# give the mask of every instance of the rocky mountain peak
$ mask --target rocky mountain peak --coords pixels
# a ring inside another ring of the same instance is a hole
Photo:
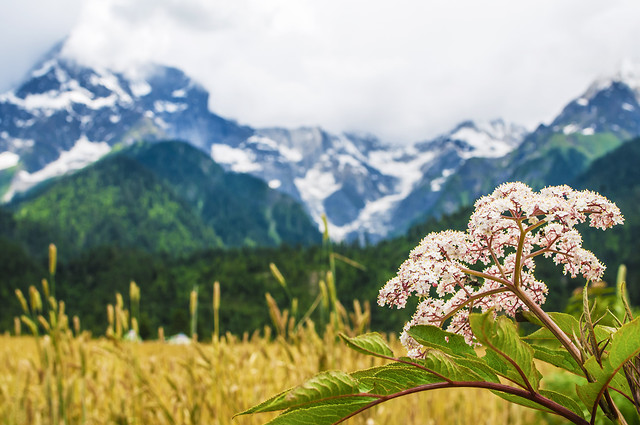
[[[570,102],[555,119],[550,126],[556,132],[560,131],[566,134],[580,133],[584,135],[592,135],[596,133],[612,133],[623,139],[629,138],[640,133],[640,67],[627,62],[616,73],[611,76],[600,78],[590,85],[584,94]]]
[[[622,84],[628,87],[635,92],[638,97],[640,97],[640,64],[625,59],[620,65],[617,71],[610,75],[601,77],[595,80],[588,88],[581,98],[589,100],[599,93],[606,90],[614,84]]]
[[[463,162],[473,157],[499,157],[509,152],[522,140],[525,129],[499,120],[487,122],[464,122],[448,133],[429,141],[403,146],[387,145],[372,135],[351,133],[334,134],[319,127],[283,128],[252,128],[221,117],[209,110],[209,92],[178,69],[159,65],[147,65],[121,73],[80,64],[63,56],[58,48],[35,67],[20,86],[0,97],[0,153],[7,152],[3,157],[2,181],[11,182],[3,188],[4,200],[43,181],[81,168],[108,153],[116,145],[129,145],[138,140],[155,141],[171,139],[189,143],[209,155],[228,171],[250,174],[267,182],[268,186],[290,195],[305,205],[307,211],[320,227],[322,214],[327,214],[334,239],[351,239],[364,236],[373,241],[406,228],[415,217],[425,211],[424,201],[401,205],[405,198],[424,186],[434,194]],[[403,214],[395,214],[398,208],[403,209]]]

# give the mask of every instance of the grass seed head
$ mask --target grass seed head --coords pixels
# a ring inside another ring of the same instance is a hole
[[[33,286],[29,286],[29,290],[31,309],[34,312],[38,312],[42,311],[42,300],[39,291]]]
[[[15,292],[18,299],[20,303],[24,313],[28,314],[29,313],[29,309],[25,298],[21,290],[20,289],[16,289]]]
[[[57,254],[57,249],[56,247],[52,242],[49,246],[49,272],[51,276],[54,276],[56,272]]]

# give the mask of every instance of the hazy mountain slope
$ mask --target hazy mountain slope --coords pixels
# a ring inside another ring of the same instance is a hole
[[[289,196],[272,189],[262,180],[249,175],[226,172],[208,156],[201,151],[185,143],[177,142],[161,142],[152,144],[140,143],[123,150],[122,154],[135,160],[149,169],[171,187],[186,201],[206,225],[214,229],[226,246],[297,244],[320,243],[321,236],[315,224],[311,221],[301,205]]]
[[[45,246],[54,240],[66,254],[73,255],[87,248],[103,244],[112,244],[138,247],[148,251],[181,253],[209,247],[220,247],[319,243],[321,234],[299,204],[288,196],[271,189],[261,180],[251,176],[226,172],[209,157],[192,146],[181,142],[160,142],[152,144],[139,143],[110,155],[90,166],[73,174],[46,182],[21,197],[17,197],[11,205],[25,240],[36,240]],[[36,236],[40,233],[49,237],[48,241]]]
[[[593,162],[587,170],[573,181],[572,185],[578,188],[596,191],[609,198],[617,204],[625,218],[625,224],[604,232],[592,230],[583,234],[585,247],[594,251],[608,267],[608,279],[612,283],[619,264],[625,264],[629,271],[627,281],[633,304],[640,305],[640,291],[638,286],[640,266],[640,258],[638,254],[640,247],[640,179],[640,139],[637,138]]]
[[[578,187],[593,190],[609,197],[621,205],[622,209],[627,209],[627,215],[633,217],[638,216],[640,211],[640,178],[640,139],[636,138],[630,141],[595,161],[591,165],[585,172],[576,178],[572,183]]]
[[[213,229],[205,225],[182,198],[177,195],[173,189],[159,179],[149,170],[139,163],[122,155],[114,155],[96,163],[74,174],[63,177],[31,192],[25,198],[17,200],[11,206],[14,211],[21,239],[33,242],[48,236],[46,243],[55,242],[64,256],[73,256],[88,248],[106,244],[136,247],[153,252],[170,252],[176,254],[206,247],[222,246],[222,241]]]
[[[469,159],[444,187],[446,194],[438,202],[431,213],[436,215],[451,213],[463,205],[467,205],[505,181],[522,181],[538,189],[544,186],[569,183],[586,171],[595,160],[614,150],[633,137],[640,135],[640,107],[637,102],[640,97],[640,79],[636,73],[629,71],[625,73],[619,73],[607,79],[601,79],[592,84],[585,93],[569,103],[549,126],[542,125],[526,137],[518,147],[503,157],[494,159]]]
[[[465,191],[460,191],[452,198],[450,193],[446,188],[455,183],[468,162],[477,162],[482,163],[495,161],[511,152],[518,147],[527,133],[523,127],[507,123],[501,120],[495,120],[487,123],[463,122],[450,132],[430,141],[423,142],[415,145],[418,157],[426,159],[419,162],[419,171],[420,177],[411,188],[410,192],[394,207],[392,220],[398,224],[397,231],[401,233],[407,230],[409,226],[431,215],[438,215],[434,208],[446,200],[452,200],[452,204],[448,212],[454,212],[465,204]],[[469,184],[481,184],[486,174],[484,172],[479,178],[469,179]]]
[[[326,213],[334,239],[375,241],[402,232],[425,216],[438,216],[458,210],[505,181],[522,180],[535,187],[569,182],[585,170],[595,160],[640,133],[640,72],[629,67],[611,77],[598,79],[581,95],[569,102],[549,125],[540,125],[531,135],[522,127],[499,120],[484,123],[466,121],[438,137],[398,147],[378,140],[375,136],[351,133],[333,134],[319,127],[285,128],[250,128],[218,116],[210,110],[208,92],[178,69],[159,65],[148,65],[122,73],[81,65],[55,50],[35,68],[18,88],[0,96],[0,189],[5,189],[4,200],[47,179],[81,168],[106,154],[115,146],[127,146],[139,140],[154,141],[172,139],[188,142],[210,156],[227,171],[250,174],[263,180],[267,185],[300,201],[318,228]],[[251,180],[245,180],[247,187],[236,186],[235,196],[253,199]],[[250,243],[267,240],[271,243],[280,239],[281,229],[245,242]],[[299,215],[280,204],[275,210],[291,218]],[[233,234],[238,221],[219,221]],[[224,200],[224,208],[233,209],[233,200]],[[239,244],[237,237],[228,235],[227,239]],[[236,208],[237,216],[249,214]]]
[[[429,150],[430,142],[402,147],[392,146],[366,134],[333,134],[317,127],[255,129],[218,116],[210,110],[209,92],[178,69],[150,63],[123,73],[80,64],[72,58],[61,56],[59,46],[32,69],[19,86],[0,96],[0,185],[5,201],[43,181],[80,169],[108,153],[115,146],[125,146],[140,140],[154,141],[172,139],[188,142],[209,155],[227,171],[251,174],[267,182],[269,186],[300,200],[319,228],[326,213],[335,239],[368,238],[373,241],[404,230],[424,206],[415,199],[400,205],[416,186],[424,185],[437,188],[455,168],[449,165],[451,150],[433,146],[433,151]],[[505,124],[475,124],[470,122],[462,124],[446,136],[456,143],[456,162],[462,162],[474,156],[493,156],[505,154],[522,140],[522,130]],[[283,214],[297,216],[296,212],[286,212],[281,206],[276,210]]]
[[[0,96],[0,152],[13,154],[14,165],[18,168],[5,199],[40,182],[81,168],[103,156],[116,144],[128,144],[138,140],[161,140],[170,138],[185,140],[206,151],[210,143],[219,142],[234,144],[249,137],[253,132],[250,128],[244,127],[211,113],[208,108],[209,93],[176,68],[148,65],[125,74],[81,65],[71,58],[61,56],[58,47],[38,63],[18,87]]]

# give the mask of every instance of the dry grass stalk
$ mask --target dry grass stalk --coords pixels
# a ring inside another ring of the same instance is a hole
[[[333,369],[353,371],[382,364],[383,360],[365,356],[347,348],[338,338],[339,332],[355,335],[367,330],[371,306],[354,301],[353,312],[348,313],[337,297],[333,273],[327,272],[320,286],[320,295],[310,310],[297,322],[297,301],[290,297],[290,309],[281,310],[269,293],[266,297],[276,334],[275,342],[270,327],[238,337],[229,333],[220,336],[219,324],[215,328],[213,344],[200,344],[195,337],[195,318],[192,322],[193,342],[187,345],[164,344],[164,329],[158,328],[159,341],[140,343],[125,342],[123,336],[131,324],[136,333],[139,290],[133,281],[130,287],[132,315],[125,309],[123,297],[117,293],[115,305],[107,306],[107,338],[93,339],[80,329],[80,321],[74,316],[72,333],[63,302],[58,302],[48,292],[47,282],[43,280],[43,292],[49,303],[44,311],[40,294],[35,288],[29,290],[29,305],[20,290],[15,292],[25,313],[15,321],[16,336],[0,336],[0,422],[8,425],[27,424],[187,424],[250,425],[263,423],[276,415],[255,415],[232,419],[233,415],[281,391],[296,385],[323,370]],[[514,425],[544,423],[536,413],[507,403],[485,391],[451,390],[405,397],[380,406],[348,421],[349,425],[404,424],[483,424],[506,423]],[[310,314],[317,305],[331,316],[329,324],[321,323],[319,327],[310,319]],[[216,315],[220,307],[219,283],[215,282],[213,304]],[[197,317],[197,293],[193,290],[190,307],[192,318]],[[398,353],[402,350],[396,336],[390,336],[389,343]],[[34,337],[19,336],[24,323]]]
[[[0,422],[8,424],[42,423],[91,424],[126,423],[191,424],[203,423],[248,425],[265,423],[271,415],[255,415],[232,420],[233,415],[280,391],[298,384],[318,372],[320,368],[355,370],[380,364],[380,360],[360,355],[336,341],[334,331],[328,330],[322,338],[315,331],[312,322],[298,329],[298,342],[294,344],[281,340],[275,344],[269,335],[255,333],[242,339],[230,334],[222,336],[217,344],[194,344],[178,346],[155,342],[138,344],[106,339],[90,340],[86,334],[75,337],[68,331],[58,340],[61,356],[57,357],[52,339],[42,344],[50,362],[42,363],[38,360],[37,347],[33,338],[0,336]],[[353,425],[394,424],[518,424],[543,423],[535,413],[506,403],[487,392],[444,391],[398,399],[346,423]],[[398,342],[392,338],[391,343],[397,348]]]

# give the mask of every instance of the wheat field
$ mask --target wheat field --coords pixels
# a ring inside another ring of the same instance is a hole
[[[383,364],[384,360],[367,356],[348,348],[338,334],[359,335],[369,326],[370,308],[354,300],[352,312],[348,312],[336,298],[330,273],[325,308],[330,321],[319,331],[308,317],[296,322],[288,309],[281,310],[270,295],[265,295],[274,326],[240,336],[229,334],[220,335],[218,315],[220,307],[219,283],[214,284],[214,331],[208,343],[200,343],[195,333],[187,344],[172,344],[164,339],[164,332],[159,328],[157,341],[129,341],[126,336],[128,332],[137,333],[137,316],[140,293],[134,281],[130,286],[130,310],[126,309],[123,297],[117,293],[115,305],[107,305],[106,336],[96,338],[81,329],[80,319],[75,316],[70,320],[65,311],[65,304],[51,295],[48,280],[42,280],[42,292],[31,285],[27,295],[15,290],[24,314],[15,320],[13,334],[0,335],[0,423],[8,425],[137,424],[182,424],[244,425],[265,424],[278,413],[236,416],[241,412],[285,390],[301,384],[321,371],[338,370],[349,372]],[[521,425],[548,423],[537,412],[509,403],[486,391],[475,389],[446,389],[402,397],[382,404],[346,421],[348,425],[378,425],[500,424]],[[404,350],[394,334],[384,338],[398,356]],[[197,318],[197,297],[191,296],[192,332]],[[56,271],[51,264],[51,276]]]
[[[380,364],[380,360],[370,358],[349,349],[329,332],[321,339],[313,329],[305,329],[294,341],[262,333],[240,338],[230,335],[223,336],[218,343],[179,345],[156,342],[134,343],[105,338],[92,340],[85,333],[75,337],[70,331],[61,337],[32,337],[0,336],[0,423],[11,424],[263,424],[275,415],[263,414],[233,417],[239,412],[281,391],[301,383],[322,369],[337,369],[349,371]],[[505,402],[490,393],[479,390],[442,390],[396,399],[349,420],[346,424],[526,424],[541,423],[541,418],[534,412]],[[399,349],[397,342],[392,338],[391,345]]]

